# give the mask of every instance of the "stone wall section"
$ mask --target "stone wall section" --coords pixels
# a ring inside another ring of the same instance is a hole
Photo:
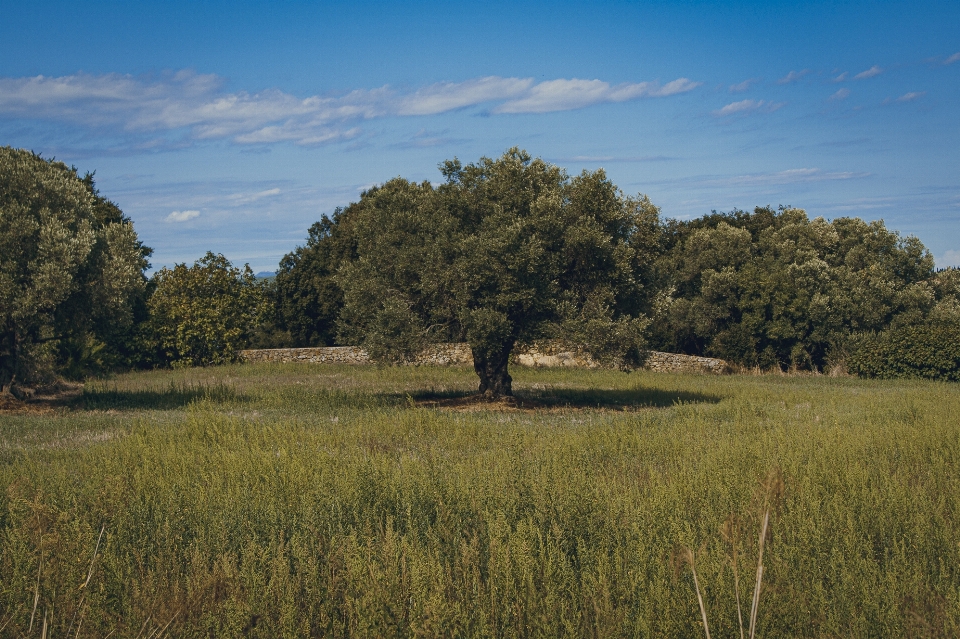
[[[656,372],[700,373],[715,374],[724,374],[732,372],[731,368],[725,360],[720,359],[686,355],[652,351],[648,351],[644,364],[644,368]]]
[[[369,356],[363,348],[351,346],[342,346],[338,347],[318,347],[298,348],[239,350],[238,355],[243,362],[258,363],[263,362],[286,363],[297,362],[320,363],[361,364],[370,362]]]
[[[244,350],[237,353],[242,361],[254,363],[259,362],[288,363],[292,362],[358,364],[370,363],[370,359],[364,348],[353,346]],[[596,368],[601,366],[587,354],[566,349],[554,343],[539,343],[526,348],[518,347],[512,357],[512,363],[532,367],[567,367]],[[719,374],[730,372],[730,368],[725,360],[653,351],[647,351],[644,368],[656,372]],[[431,344],[417,359],[416,364],[447,365],[471,365],[473,361],[471,349],[467,344]]]

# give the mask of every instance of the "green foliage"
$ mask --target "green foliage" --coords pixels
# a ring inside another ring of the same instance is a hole
[[[960,306],[955,299],[948,299],[938,305],[929,317],[916,321],[899,321],[883,332],[861,335],[854,342],[848,364],[850,371],[866,377],[891,378],[918,378],[960,381]]]
[[[783,478],[783,493],[773,501],[757,630],[760,637],[948,637],[960,635],[960,480],[955,468],[960,455],[960,384],[775,376],[687,376],[595,370],[517,369],[515,385],[520,399],[552,397],[559,403],[551,411],[479,410],[464,412],[411,407],[408,396],[469,394],[476,378],[466,368],[329,366],[285,364],[147,371],[89,384],[75,410],[38,416],[0,415],[0,635],[40,637],[44,616],[52,637],[279,637],[703,637],[690,569],[676,564],[677,550],[692,547],[713,637],[738,637],[732,551],[736,547],[741,596],[748,608],[765,495],[761,482],[773,470]],[[584,408],[612,396],[628,410]]]
[[[267,310],[263,284],[257,281],[248,265],[242,270],[233,266],[224,256],[210,252],[190,267],[180,263],[172,269],[164,268],[153,275],[155,289],[149,300],[150,324],[156,346],[163,360],[178,366],[192,366],[218,364],[235,361],[236,351],[247,346],[251,332],[262,322]]]
[[[653,341],[662,350],[717,356],[748,367],[821,370],[838,357],[854,334],[885,329],[897,316],[924,316],[937,301],[930,279],[933,274],[933,258],[915,237],[902,238],[879,222],[868,223],[852,217],[827,222],[821,218],[809,220],[803,210],[758,208],[752,213],[716,214],[690,222],[670,222],[665,229],[667,251],[657,265],[673,289],[656,320]]]
[[[427,342],[466,341],[471,345],[482,392],[510,395],[507,358],[516,343],[557,336],[602,358],[625,366],[637,362],[643,341],[648,293],[644,285],[652,264],[650,247],[656,242],[657,210],[646,198],[627,198],[599,171],[569,178],[562,169],[513,148],[496,160],[484,158],[467,166],[454,159],[440,165],[447,182],[435,188],[429,183],[417,184],[398,178],[368,191],[350,208],[357,259],[342,263],[336,279],[343,291],[344,306],[340,316],[341,340],[363,344],[375,358],[396,361],[410,360]]]
[[[335,277],[340,266],[355,258],[356,254],[352,220],[354,205],[345,210],[337,209],[332,218],[326,216],[310,227],[306,245],[288,254],[281,260],[275,281],[276,325],[290,333],[290,346],[317,346],[335,344],[336,322],[343,304],[343,294]]]
[[[0,389],[15,389],[18,384],[39,381],[53,372],[59,349],[62,364],[70,365],[70,350],[89,344],[105,361],[115,361],[123,349],[121,336],[130,331],[135,319],[134,309],[143,298],[149,250],[138,241],[132,225],[115,204],[99,195],[90,174],[81,180],[75,170],[59,162],[49,161],[27,151],[0,146]],[[118,343],[118,347],[106,347],[105,342]]]

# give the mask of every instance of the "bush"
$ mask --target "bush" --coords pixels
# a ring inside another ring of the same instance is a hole
[[[920,324],[897,326],[886,331],[862,336],[857,340],[849,365],[850,371],[865,377],[888,378],[918,378],[960,382],[960,322],[941,323],[928,321]]]
[[[888,330],[896,318],[924,318],[938,300],[956,288],[953,273],[941,274],[934,282],[933,258],[918,240],[887,229],[882,222],[865,222],[857,218],[809,219],[804,210],[784,207],[777,210],[759,207],[752,213],[735,211],[683,222],[669,221],[664,225],[663,245],[666,249],[657,266],[671,293],[652,323],[651,344],[654,349],[718,357],[742,366],[778,369],[823,370],[852,335]]]
[[[249,345],[251,332],[260,325],[267,311],[263,285],[256,280],[248,265],[242,270],[233,266],[224,256],[210,252],[190,267],[180,263],[172,269],[163,268],[154,275],[156,289],[148,303],[151,315],[150,323],[157,351],[162,362],[182,366],[219,364],[235,361],[237,351]]]

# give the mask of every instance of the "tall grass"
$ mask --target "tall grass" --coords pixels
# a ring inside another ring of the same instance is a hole
[[[713,638],[740,636],[737,579],[757,565],[764,511],[770,506],[755,636],[954,636],[960,633],[960,386],[925,382],[885,382],[815,377],[705,377],[567,370],[514,370],[517,392],[538,409],[448,410],[422,407],[419,399],[467,394],[476,382],[469,369],[256,365],[133,374],[91,385],[73,409],[49,416],[0,416],[0,636],[52,637],[241,636],[704,636],[691,572],[677,559],[695,547],[700,590]],[[772,502],[767,476],[782,477],[782,488]]]

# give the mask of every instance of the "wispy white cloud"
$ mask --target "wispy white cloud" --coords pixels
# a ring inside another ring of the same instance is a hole
[[[954,63],[960,60],[960,52],[957,52],[947,58],[943,61],[943,65],[949,65]]]
[[[817,168],[797,168],[777,172],[741,175],[723,180],[726,185],[776,185],[805,182],[813,182],[845,180],[867,177],[869,173],[843,172],[831,172],[823,171]]]
[[[426,148],[457,144],[462,141],[448,135],[449,131],[431,132],[425,129],[421,129],[408,139],[395,145],[397,148]]]
[[[527,93],[533,84],[533,78],[504,78],[492,76],[457,83],[439,83],[428,86],[398,100],[397,115],[431,115],[488,102],[520,97]]]
[[[648,181],[649,184],[660,184],[679,185],[686,189],[715,189],[719,188],[744,190],[744,192],[755,189],[793,184],[839,181],[860,179],[870,177],[870,173],[842,171],[825,171],[818,168],[796,168],[781,171],[732,175],[715,175],[695,176],[654,181]]]
[[[874,77],[883,73],[883,69],[876,65],[875,65],[870,68],[854,76],[855,80],[865,79],[869,78]]]
[[[600,156],[577,155],[558,158],[553,159],[558,162],[595,163],[603,162],[608,163],[636,163],[672,161],[678,159],[674,157],[662,155],[638,156],[618,156],[608,155]]]
[[[925,92],[909,92],[896,99],[896,102],[909,102],[917,99],[921,97],[927,93]]]
[[[940,257],[934,259],[938,268],[955,267],[960,267],[960,250],[953,249],[945,251]]]
[[[226,196],[225,200],[230,203],[236,205],[240,205],[255,202],[264,198],[268,198],[277,196],[281,194],[281,188],[272,188],[250,193],[237,193]]]
[[[250,132],[237,135],[233,138],[235,142],[242,144],[267,144],[287,141],[306,146],[350,140],[358,136],[361,132],[360,128],[356,127],[345,129],[327,126],[313,121],[304,122],[288,121],[281,124],[266,126]],[[222,137],[211,135],[202,137]]]
[[[827,211],[837,213],[847,213],[857,211],[866,211],[889,208],[903,203],[897,197],[878,197],[874,196],[870,197],[857,198],[842,200],[838,203],[826,202],[817,207],[823,211]]]
[[[829,97],[829,100],[842,100],[848,97],[851,93],[849,89],[845,88],[841,88]]]
[[[541,82],[529,88],[523,96],[506,102],[493,109],[493,113],[539,113],[577,109],[603,103],[622,102],[643,98],[665,97],[693,90],[702,84],[685,78],[680,78],[664,85],[654,82],[628,83],[613,85],[599,80],[561,79]]]
[[[755,100],[748,99],[731,103],[718,110],[712,111],[715,116],[722,117],[756,111],[770,112],[775,111],[784,106],[785,102],[772,103],[764,100]]]
[[[536,113],[576,109],[603,103],[666,97],[692,90],[701,84],[682,77],[662,85],[657,82],[610,84],[601,80],[557,79],[537,83],[531,78],[482,77],[460,82],[436,83],[406,93],[387,86],[371,89],[357,89],[344,95],[297,97],[274,88],[256,93],[223,91],[224,81],[217,76],[184,71],[146,77],[116,74],[94,75],[82,73],[60,77],[0,78],[0,117],[11,119],[51,120],[89,127],[113,128],[119,136],[136,137],[135,145],[169,146],[174,131],[184,140],[228,139],[241,144],[265,144],[283,142],[312,145],[349,140],[361,135],[357,122],[389,116],[427,116],[473,106],[494,103],[492,113]]]
[[[752,85],[759,81],[759,78],[750,78],[737,84],[730,85],[728,90],[732,93],[741,92],[748,90]]]
[[[804,69],[800,71],[795,71],[791,70],[787,75],[777,81],[779,85],[780,84],[786,84],[791,83],[800,79],[810,73],[810,69]]]
[[[196,210],[185,210],[181,211],[172,211],[165,219],[166,222],[185,222],[200,216],[200,211]]]
[[[842,82],[847,80],[848,76],[848,72],[843,72],[837,76],[832,79],[832,82],[837,83]]]

